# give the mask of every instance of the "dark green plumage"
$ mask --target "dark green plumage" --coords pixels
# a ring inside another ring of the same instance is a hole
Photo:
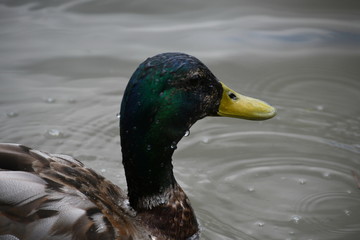
[[[187,131],[197,120],[209,115],[217,115],[219,105],[222,94],[222,86],[206,66],[197,59],[189,55],[177,53],[165,53],[148,59],[139,66],[132,76],[125,91],[121,107],[121,116],[120,121],[123,162],[126,169],[126,176],[128,185],[130,202],[135,209],[141,208],[138,200],[160,194],[176,183],[173,176],[171,158],[177,144]]]

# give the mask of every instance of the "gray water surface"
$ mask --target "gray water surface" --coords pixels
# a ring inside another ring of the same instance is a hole
[[[191,134],[180,142],[174,157],[175,176],[190,198],[202,228],[202,239],[245,239],[358,240],[360,235],[360,190],[351,172],[360,173],[360,3],[356,1],[298,1],[294,0],[242,1],[189,0],[183,1],[147,0],[121,1],[110,0],[94,1],[83,1],[0,0],[0,142],[15,142],[45,151],[72,155],[122,187],[126,188],[119,144],[117,114],[126,83],[138,64],[148,57],[163,52],[176,51],[185,52],[201,59],[219,79],[241,93],[262,99],[274,105],[279,112],[276,118],[262,122],[222,118],[207,118],[196,123],[191,130]]]

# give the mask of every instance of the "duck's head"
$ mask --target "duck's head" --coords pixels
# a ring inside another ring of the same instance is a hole
[[[163,53],[147,59],[137,69],[132,76],[125,91],[121,107],[121,116],[120,121],[123,158],[126,169],[136,168],[137,173],[133,175],[131,170],[126,172],[129,189],[130,201],[132,200],[132,195],[138,195],[140,190],[131,182],[142,182],[146,185],[148,183],[146,196],[162,189],[152,188],[152,182],[163,181],[159,186],[163,187],[173,183],[171,157],[178,142],[196,121],[207,116],[223,116],[255,120],[264,120],[275,116],[276,112],[274,108],[262,101],[244,96],[232,90],[218,80],[203,63],[196,58],[183,53]],[[159,166],[154,173],[154,165]]]

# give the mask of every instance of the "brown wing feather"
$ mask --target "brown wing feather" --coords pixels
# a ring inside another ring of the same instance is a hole
[[[10,234],[20,239],[143,239],[149,239],[149,234],[143,229],[139,229],[135,215],[126,203],[126,197],[122,190],[92,170],[84,167],[82,163],[71,157],[63,155],[50,154],[31,149],[21,145],[11,144],[0,144],[0,235]]]

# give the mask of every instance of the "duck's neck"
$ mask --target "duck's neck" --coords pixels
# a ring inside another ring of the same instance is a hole
[[[128,193],[131,206],[135,209],[147,208],[151,208],[165,201],[165,196],[163,196],[168,189],[174,187],[176,183],[173,174],[173,167],[171,161],[173,150],[170,145],[168,146],[158,143],[162,140],[158,138],[151,143],[150,141],[146,141],[146,137],[135,130],[129,133],[133,135],[126,138],[132,138],[134,141],[122,139],[122,146],[123,160],[128,188]],[[130,143],[123,143],[128,141]]]
[[[121,120],[121,139],[123,159],[127,181],[130,204],[135,210],[146,209],[150,209],[167,202],[172,189],[176,188],[177,184],[173,174],[172,156],[178,142],[184,135],[190,125],[183,121],[179,120],[172,121],[156,116],[142,116],[140,119],[133,115]]]

